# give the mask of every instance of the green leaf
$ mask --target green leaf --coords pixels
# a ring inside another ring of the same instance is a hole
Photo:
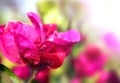
[[[5,82],[14,83],[20,83],[20,81],[17,77],[10,69],[5,66],[1,64],[0,65],[0,83],[7,83]]]

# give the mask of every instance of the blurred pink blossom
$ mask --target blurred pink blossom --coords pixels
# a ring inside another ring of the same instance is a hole
[[[102,70],[107,60],[107,56],[99,49],[100,48],[95,45],[89,45],[85,48],[84,52],[80,53],[80,54],[76,60],[75,63],[74,67],[75,66],[76,75],[77,74],[81,77],[87,76],[91,76],[96,72]]]

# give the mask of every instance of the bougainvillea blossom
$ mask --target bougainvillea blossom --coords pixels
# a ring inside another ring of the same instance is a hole
[[[87,76],[92,76],[95,72],[100,71],[101,71],[105,64],[107,60],[107,56],[102,52],[101,51],[97,46],[93,45],[88,45],[90,46],[87,46],[85,50],[83,51],[85,52],[80,53],[80,54],[76,60],[75,63],[74,67],[75,65],[75,71],[77,72],[78,76],[82,77]]]
[[[32,25],[20,22],[8,22],[5,26],[1,26],[0,33],[0,48],[2,52],[7,58],[16,63],[22,64],[37,65],[46,65],[52,68],[56,68],[60,66],[63,62],[65,58],[70,52],[71,49],[74,44],[80,41],[80,37],[79,32],[78,32],[74,30],[70,30],[65,32],[58,32],[57,30],[57,26],[54,24],[44,24],[42,23],[40,18],[35,13],[29,12],[28,15],[29,18],[32,23]]]

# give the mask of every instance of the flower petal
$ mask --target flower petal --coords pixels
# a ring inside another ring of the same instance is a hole
[[[21,63],[20,59],[20,55],[18,53],[18,49],[14,41],[14,38],[12,34],[8,32],[7,32],[3,34],[0,41],[0,48],[2,52],[6,57],[12,61],[17,63]],[[9,42],[9,43],[8,44],[8,42]]]
[[[16,44],[18,47],[18,51],[22,59],[26,62],[30,64],[32,64],[37,65],[40,61],[40,55],[39,57],[37,49],[34,43],[30,40],[24,36],[20,34],[19,35],[18,33],[14,35]]]
[[[50,36],[48,40],[52,42],[59,43],[57,44],[62,44],[71,43],[69,44],[75,43],[80,41],[80,36],[79,32],[78,32],[74,30],[70,30],[66,32],[57,33],[56,31],[53,35]]]
[[[70,52],[73,45],[74,44],[65,44],[63,45],[55,43],[50,41],[46,41],[41,47],[39,50],[39,52],[52,53],[57,53],[61,52],[65,54],[66,57]]]
[[[28,16],[35,28],[38,33],[39,34],[40,34],[41,41],[44,42],[45,41],[45,37],[43,25],[39,17],[39,16],[32,12],[30,12],[29,11]]]
[[[21,53],[20,55],[18,51],[22,51],[19,49],[21,49],[20,45],[19,48],[17,44],[19,44],[21,45],[21,43],[24,44],[26,42],[30,42],[28,41],[29,39],[32,43],[32,45],[34,41],[35,42],[40,39],[39,38],[38,34],[35,29],[30,26],[26,24],[24,24],[20,22],[10,22],[5,26],[3,34],[2,33],[0,42],[1,44],[0,46],[2,47],[0,47],[3,52],[3,54],[7,57],[12,61],[17,63],[21,63],[22,62],[21,59],[22,61],[21,57]],[[32,52],[25,51],[27,57],[28,55],[30,56]],[[23,51],[28,47],[29,48],[31,43],[26,43],[27,46],[26,47]],[[22,39],[23,36],[20,35],[23,35],[24,35],[24,39],[27,38],[27,40],[22,41],[23,37]],[[37,61],[37,63],[39,59],[38,57]],[[32,56],[34,54],[33,52]],[[15,35],[18,34],[19,34],[19,35]],[[20,41],[18,40],[21,39]],[[33,46],[32,48],[34,49]],[[17,43],[16,42],[17,40]]]
[[[0,25],[0,34],[2,34],[4,30],[5,25]]]
[[[12,61],[16,63],[21,63],[19,53],[18,55],[17,47],[14,41],[14,37],[13,37],[12,33],[8,32],[6,29],[10,28],[15,27],[15,23],[13,22],[9,22],[5,27],[4,25],[0,27],[1,28],[0,41],[0,49],[5,56]]]
[[[65,55],[64,53],[60,52],[58,53],[43,53],[41,57],[43,63],[48,65],[49,67],[53,68],[57,68],[61,66],[64,61]]]
[[[60,33],[56,32],[54,32],[54,34],[49,37],[47,41],[51,42],[51,44],[49,45],[53,46],[51,45],[55,46],[54,51],[56,50],[58,52],[67,52],[64,54],[68,55],[69,54],[71,50],[73,45],[76,43],[80,41],[80,36],[79,32],[78,32],[74,30],[68,30],[70,31]],[[48,49],[50,49],[49,47]]]
[[[57,25],[55,24],[45,24],[43,25],[44,27],[45,34],[47,38],[52,34],[53,34],[54,30],[55,32],[57,28]]]

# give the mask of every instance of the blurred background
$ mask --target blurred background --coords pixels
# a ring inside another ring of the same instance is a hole
[[[66,31],[70,29],[74,29],[79,31],[81,35],[81,41],[77,44],[74,47],[70,55],[65,59],[64,63],[60,68],[51,70],[49,76],[49,83],[108,83],[104,81],[112,79],[114,80],[110,82],[109,83],[120,83],[119,77],[120,73],[120,9],[119,11],[120,5],[119,6],[120,2],[119,0],[0,0],[0,24],[5,24],[9,21],[14,20],[18,20],[23,22],[28,23],[30,22],[27,17],[26,13],[29,12],[35,12],[40,15],[41,19],[42,19],[43,23],[54,23],[58,25],[58,30],[61,31]],[[17,65],[11,62],[1,55],[2,61],[1,59],[2,64],[3,64],[10,68],[15,67],[13,66]],[[97,57],[96,61],[90,59],[91,56],[93,59],[94,58],[98,55],[102,57],[102,59]],[[84,55],[87,59],[83,60],[84,59],[80,57]],[[85,55],[89,55],[90,56],[89,58]],[[85,62],[85,60],[90,60],[90,61]],[[98,68],[98,65],[100,65],[100,68]],[[92,76],[91,74],[89,75],[88,73],[92,73]],[[81,72],[85,72],[86,73],[81,73]],[[115,80],[119,81],[115,82]]]

